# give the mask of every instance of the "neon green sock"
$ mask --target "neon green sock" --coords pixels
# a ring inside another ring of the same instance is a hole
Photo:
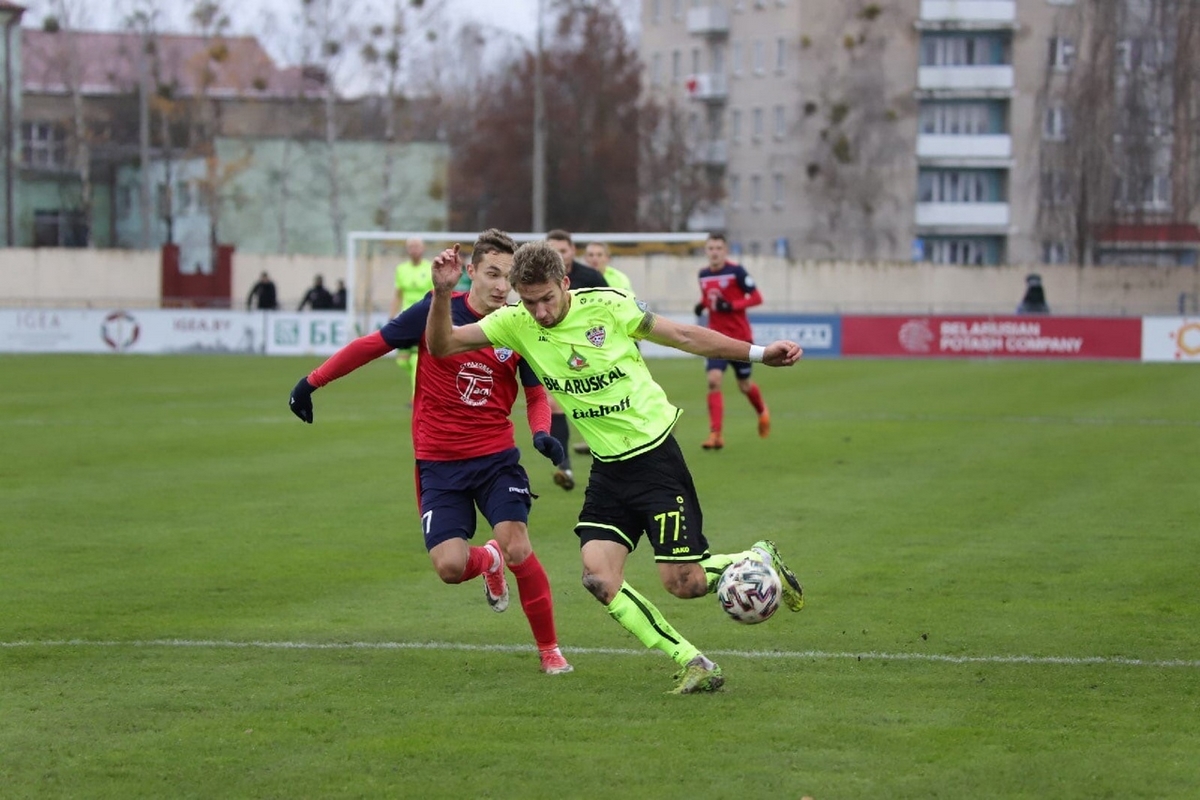
[[[606,609],[611,617],[649,648],[656,648],[665,653],[681,666],[685,666],[701,652],[678,633],[665,619],[656,607],[624,581],[620,590]]]
[[[720,576],[729,565],[744,558],[756,556],[755,552],[748,550],[742,552],[730,554],[711,554],[704,559],[698,562],[705,572],[707,583],[707,594],[715,593]]]

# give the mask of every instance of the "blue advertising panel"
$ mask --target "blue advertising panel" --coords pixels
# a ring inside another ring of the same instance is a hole
[[[841,353],[841,317],[833,315],[761,314],[753,314],[749,315],[756,343],[765,344],[775,340],[784,339],[797,342],[804,349],[804,358],[839,357]]]

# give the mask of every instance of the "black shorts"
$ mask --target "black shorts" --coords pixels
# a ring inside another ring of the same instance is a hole
[[[697,562],[708,556],[708,544],[703,534],[702,514],[692,477],[676,439],[670,435],[657,448],[630,459],[613,462],[593,461],[584,503],[575,530],[582,544],[594,540],[619,542],[633,551],[644,534],[649,538],[657,562]]]
[[[417,460],[417,477],[422,528],[427,549],[453,538],[472,539],[476,530],[476,507],[493,527],[501,522],[512,521],[527,523],[531,502],[530,486],[526,472],[519,462],[519,450],[514,447],[489,456],[446,462]]]
[[[752,371],[751,363],[742,361],[731,361],[723,359],[718,359],[710,358],[706,360],[706,371],[717,370],[724,372],[728,366],[732,366],[736,377],[740,380],[748,379],[751,375]]]

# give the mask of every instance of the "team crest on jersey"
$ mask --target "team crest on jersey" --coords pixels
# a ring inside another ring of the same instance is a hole
[[[501,363],[505,362],[513,355],[514,351],[510,348],[502,347],[500,348],[494,348],[494,352],[497,359]]]
[[[463,402],[468,405],[476,407],[486,405],[491,396],[494,384],[493,370],[486,365],[478,362],[467,362],[462,365],[456,377],[456,387]]]
[[[571,355],[567,362],[567,366],[574,371],[580,371],[588,367],[588,361],[572,347]]]
[[[606,339],[606,332],[603,326],[597,326],[587,331],[585,335],[590,343],[597,347],[602,347]]]

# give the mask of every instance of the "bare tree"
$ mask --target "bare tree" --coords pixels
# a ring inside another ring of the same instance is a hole
[[[326,152],[326,171],[331,228],[335,252],[340,255],[344,252],[346,213],[342,204],[342,175],[336,146],[341,136],[338,112],[338,97],[336,82],[360,36],[355,17],[356,9],[354,0],[299,0],[301,7],[301,42],[303,62],[310,73],[320,80],[324,114],[323,127]]]
[[[58,73],[71,99],[71,121],[72,165],[79,179],[78,201],[86,247],[94,247],[93,220],[92,141],[94,132],[86,113],[83,91],[85,65],[82,58],[77,34],[88,25],[88,3],[83,0],[51,0],[49,5],[52,15],[45,20],[44,29],[58,37],[58,46],[53,58],[53,67]]]
[[[907,232],[890,227],[886,221],[900,219],[896,213],[910,201],[903,175],[906,145],[899,120],[906,115],[912,97],[890,96],[885,51],[890,46],[896,26],[889,24],[889,16],[900,13],[881,4],[856,0],[839,4],[842,21],[831,29],[839,33],[814,40],[802,39],[801,46],[815,51],[814,61],[828,66],[817,82],[819,99],[805,102],[799,126],[819,125],[816,136],[797,137],[802,144],[798,159],[808,180],[813,209],[812,224],[806,236],[809,243],[837,251],[840,257],[867,259],[897,257]],[[847,252],[847,243],[854,243],[855,252]]]
[[[1116,225],[1168,224],[1192,221],[1200,204],[1200,162],[1195,133],[1200,102],[1195,95],[1200,71],[1200,4],[1175,0],[1086,0],[1062,15],[1052,48],[1069,48],[1056,54],[1059,69],[1051,72],[1038,101],[1049,139],[1040,149],[1041,184],[1038,226],[1044,240],[1070,242],[1073,259],[1087,265],[1105,258],[1097,242]]]
[[[661,231],[684,231],[690,216],[705,203],[717,203],[720,199],[720,193],[707,178],[704,167],[695,159],[695,143],[689,141],[685,114],[673,101],[664,103],[648,98],[640,105],[638,130],[641,203],[639,213],[639,224],[643,229]]]

